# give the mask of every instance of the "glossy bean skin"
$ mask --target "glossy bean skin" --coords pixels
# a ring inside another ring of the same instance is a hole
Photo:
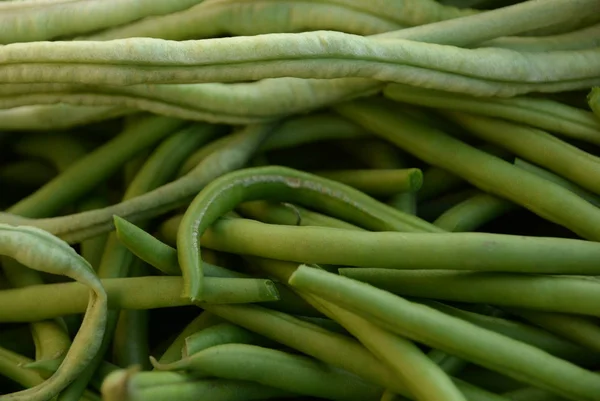
[[[478,363],[512,377],[555,392],[571,399],[598,399],[600,392],[592,389],[600,385],[596,375],[577,366],[549,355],[537,349],[488,330],[482,329],[426,307],[422,308],[397,296],[362,283],[306,266],[300,266],[292,275],[289,281],[292,286],[324,297],[358,311],[395,332],[425,343]],[[489,353],[490,346],[498,348],[501,352]],[[447,327],[442,334],[433,327]],[[409,314],[412,320],[404,320]],[[337,290],[332,291],[331,282]]]

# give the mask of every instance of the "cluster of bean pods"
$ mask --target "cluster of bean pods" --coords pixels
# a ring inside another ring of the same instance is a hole
[[[600,55],[600,0],[0,0],[0,401],[258,401],[267,400],[404,401],[600,401]]]

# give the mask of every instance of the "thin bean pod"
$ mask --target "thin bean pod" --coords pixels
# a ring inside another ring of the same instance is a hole
[[[332,303],[318,299],[313,301],[321,305],[331,316],[345,327],[381,361],[391,368],[417,400],[467,400],[446,374],[415,345],[401,336],[395,335],[381,328],[362,317]]]
[[[342,401],[346,400],[353,401],[378,400],[382,390],[374,385],[366,383],[356,376],[305,356],[288,354],[283,352],[251,345],[235,344],[226,344],[211,347],[181,360],[166,365],[160,364],[153,359],[154,366],[160,370],[185,370],[200,374],[228,379],[252,381],[295,393]],[[252,364],[252,370],[238,362],[243,359]]]
[[[583,346],[595,352],[600,352],[600,327],[598,319],[589,318],[581,316],[556,313],[552,313],[510,308],[510,312],[534,324]]]
[[[1,44],[21,42],[47,40],[62,36],[94,31],[100,29],[127,23],[148,16],[166,14],[187,8],[199,2],[199,0],[158,1],[150,0],[102,1],[103,2],[68,0],[49,2],[16,2],[0,3],[0,23],[3,27],[0,39]]]
[[[200,241],[205,247],[226,252],[299,262],[348,266],[373,267],[396,270],[406,270],[408,275],[412,269],[441,270],[486,271],[531,273],[596,275],[598,267],[594,263],[596,252],[600,252],[600,246],[594,242],[561,238],[527,237],[512,235],[481,233],[438,233],[434,236],[429,233],[367,232],[324,227],[271,225],[251,220],[226,218],[220,220],[207,230]]]
[[[571,399],[599,399],[600,391],[594,388],[600,387],[600,382],[595,374],[513,339],[472,325],[429,308],[415,304],[389,293],[351,279],[301,265],[291,276],[289,283],[296,288],[313,293],[368,316],[397,333],[498,371],[508,376],[561,394]],[[489,353],[489,349],[498,349],[502,352]],[[444,332],[440,331],[438,327],[445,327]]]
[[[592,367],[597,361],[598,354],[590,351],[574,342],[570,341],[563,336],[559,336],[535,326],[528,325],[520,322],[494,316],[489,316],[460,309],[434,301],[417,300],[419,302],[448,314],[462,319],[477,325],[526,343],[530,344],[562,359],[568,360],[581,366]]]
[[[600,281],[590,277],[565,276],[486,273],[463,271],[450,271],[432,270],[428,271],[379,269],[340,269],[340,274],[369,283],[378,287],[401,295],[471,303],[487,303],[495,305],[511,306],[553,312],[559,312],[598,316],[600,312],[592,306],[597,300]]]
[[[201,330],[191,335],[185,339],[185,343],[182,349],[181,356],[184,358],[189,357],[196,353],[214,346],[222,344],[251,344],[266,347],[275,345],[274,343],[257,334],[230,323],[221,323]]]
[[[32,225],[43,229],[70,242],[77,242],[111,230],[114,215],[136,221],[149,218],[187,203],[198,191],[214,178],[232,170],[242,167],[251,156],[260,144],[272,131],[274,124],[250,126],[241,130],[229,146],[219,150],[205,160],[187,175],[177,180],[162,186],[148,193],[106,208],[66,216],[44,219],[26,219],[7,213],[0,212],[0,222],[11,224],[23,224]]]
[[[365,230],[357,226],[338,219],[303,208],[299,206],[283,203],[278,203],[262,201],[243,202],[235,208],[239,212],[244,216],[266,223],[273,224],[278,224],[308,226],[323,226],[363,231]]]
[[[52,318],[65,315],[83,313],[86,309],[85,301],[87,294],[85,287],[77,283],[60,283],[6,290],[0,291],[0,298],[7,307],[0,310],[0,322],[26,322]],[[141,277],[105,279],[100,281],[108,294],[110,309],[150,309],[192,305],[191,301],[181,298],[179,293],[182,288],[182,277],[152,277]],[[271,280],[243,278],[245,279],[206,277],[206,302],[225,303],[269,302],[278,300],[277,290]]]
[[[501,216],[518,208],[516,204],[493,195],[478,191],[478,193],[461,202],[447,210],[436,219],[433,224],[447,231],[454,232],[462,232],[473,231],[485,224]]]
[[[559,139],[544,131],[497,119],[456,112],[445,112],[444,114],[464,127],[467,131],[473,135],[510,151],[516,155],[548,169],[572,181],[582,187],[597,194],[600,194],[600,187],[594,178],[600,174],[600,158],[582,150]],[[508,131],[512,135],[505,135]]]
[[[593,143],[600,144],[600,122],[594,118],[592,113],[551,100],[531,97],[491,98],[472,97],[406,85],[390,84],[384,90],[385,97],[402,102],[440,109],[463,112],[504,119],[528,125],[560,134],[564,136]]]
[[[281,397],[285,399],[291,397],[293,393],[246,381],[217,379],[198,379],[175,372],[162,371],[142,372],[121,369],[109,375],[102,386],[103,401],[158,401],[168,399],[176,399],[182,401],[197,401],[199,394],[213,401],[247,401],[263,399],[271,399]]]
[[[401,192],[414,192],[419,190],[422,184],[423,178],[421,170],[414,168],[406,169],[388,169],[366,170],[357,169],[355,170],[332,170],[314,171],[313,174],[337,181],[357,189],[372,196],[391,196]]]
[[[593,240],[600,240],[600,214],[597,208],[565,189],[515,167],[509,163],[480,151],[449,136],[440,131],[428,127],[415,121],[387,103],[373,100],[367,102],[357,101],[336,106],[336,110],[349,119],[365,126],[369,126],[377,135],[392,141],[397,145],[429,163],[446,169],[462,177],[484,191],[507,199],[525,207],[543,218],[564,226],[585,238]]]
[[[588,97],[588,103],[590,107],[596,116],[600,118],[600,87],[593,87]]]
[[[116,236],[123,245],[142,260],[155,267],[166,275],[181,275],[181,270],[178,262],[176,249],[171,247],[157,239],[142,229],[117,216],[114,216],[114,222],[116,230]],[[219,277],[240,278],[249,276],[205,262],[204,262],[204,272],[206,276],[213,277]]]

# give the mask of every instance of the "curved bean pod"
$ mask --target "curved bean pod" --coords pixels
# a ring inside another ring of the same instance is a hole
[[[56,373],[40,385],[3,397],[7,400],[45,400],[51,398],[57,394],[80,374],[98,351],[105,328],[107,312],[107,295],[99,280],[95,275],[90,265],[73,250],[68,244],[46,232],[32,227],[14,227],[2,224],[0,228],[0,254],[12,257],[24,265],[35,270],[67,276],[89,287],[89,301],[82,324],[70,348]]]
[[[600,400],[600,382],[596,374],[552,356],[535,348],[488,330],[482,329],[433,309],[407,301],[397,296],[351,279],[329,273],[302,265],[292,275],[289,282],[293,287],[318,295],[365,315],[397,333],[500,372],[508,376],[557,393],[572,399]],[[498,349],[502,352],[489,353],[489,349]],[[446,330],[440,331],[441,326]]]
[[[382,390],[345,371],[329,366],[310,358],[252,345],[232,344],[226,344],[211,347],[181,360],[166,365],[160,364],[152,358],[153,365],[160,370],[188,370],[196,373],[228,379],[252,381],[295,393],[343,401],[351,401],[378,400]],[[252,364],[252,370],[239,363],[242,358]]]
[[[403,231],[422,231],[437,232],[429,224],[413,216],[398,212],[386,205],[380,203],[358,191],[336,182],[284,167],[260,167],[246,169],[226,175],[212,182],[195,197],[183,216],[177,236],[178,257],[185,283],[184,296],[201,301],[202,285],[202,266],[199,240],[206,229],[222,216],[244,201],[259,200],[292,201],[301,205],[316,206],[318,210],[325,211],[335,216],[369,229]]]
[[[214,346],[222,344],[250,344],[263,346],[267,347],[272,346],[277,346],[275,343],[257,334],[230,323],[221,323],[201,330],[187,337],[181,352],[182,358],[190,357],[196,353]]]

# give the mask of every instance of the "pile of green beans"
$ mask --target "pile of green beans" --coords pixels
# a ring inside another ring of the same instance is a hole
[[[600,0],[0,0],[0,401],[302,401],[600,401],[600,39]]]

